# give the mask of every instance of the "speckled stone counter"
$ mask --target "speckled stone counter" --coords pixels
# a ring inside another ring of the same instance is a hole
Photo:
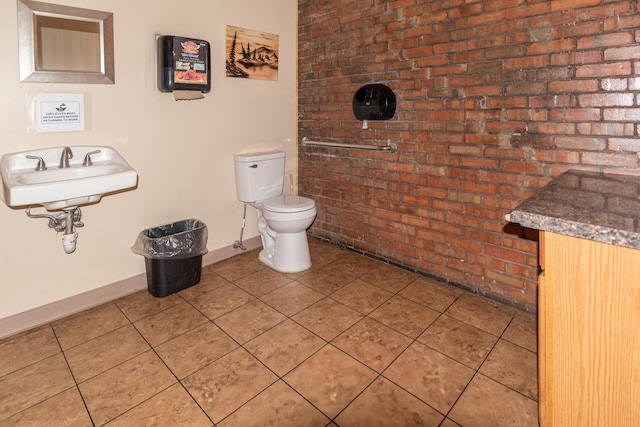
[[[524,227],[606,243],[640,249],[640,176],[598,173],[585,171],[569,170],[557,178],[506,216],[508,221],[519,224]]]

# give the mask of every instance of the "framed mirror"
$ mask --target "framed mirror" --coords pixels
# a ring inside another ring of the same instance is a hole
[[[18,0],[18,29],[20,82],[73,83],[113,84],[115,80],[114,64],[113,13],[25,0]]]

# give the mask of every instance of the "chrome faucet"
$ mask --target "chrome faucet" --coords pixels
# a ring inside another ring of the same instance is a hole
[[[60,161],[59,168],[69,168],[69,158],[73,158],[73,154],[70,148],[68,147],[64,147],[62,153]]]

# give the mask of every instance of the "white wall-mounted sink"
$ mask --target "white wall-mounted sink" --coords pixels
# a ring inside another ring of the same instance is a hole
[[[69,168],[59,168],[64,147],[46,148],[2,155],[0,162],[0,171],[3,186],[2,199],[9,207],[40,205],[51,211],[97,202],[104,194],[136,187],[137,181],[137,173],[113,148],[106,146],[70,146],[73,156],[69,161]],[[43,159],[47,170],[35,170],[39,162],[34,157]],[[91,165],[83,165],[87,154],[98,150],[98,153],[90,154]]]

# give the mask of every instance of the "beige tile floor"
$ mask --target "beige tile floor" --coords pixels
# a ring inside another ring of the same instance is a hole
[[[201,283],[166,298],[153,298],[146,290],[0,341],[0,426],[297,426],[301,427],[322,426],[445,426],[537,426],[536,329],[535,318],[378,261],[311,239],[312,269],[298,274],[280,274],[263,266],[254,250],[203,269]]]

